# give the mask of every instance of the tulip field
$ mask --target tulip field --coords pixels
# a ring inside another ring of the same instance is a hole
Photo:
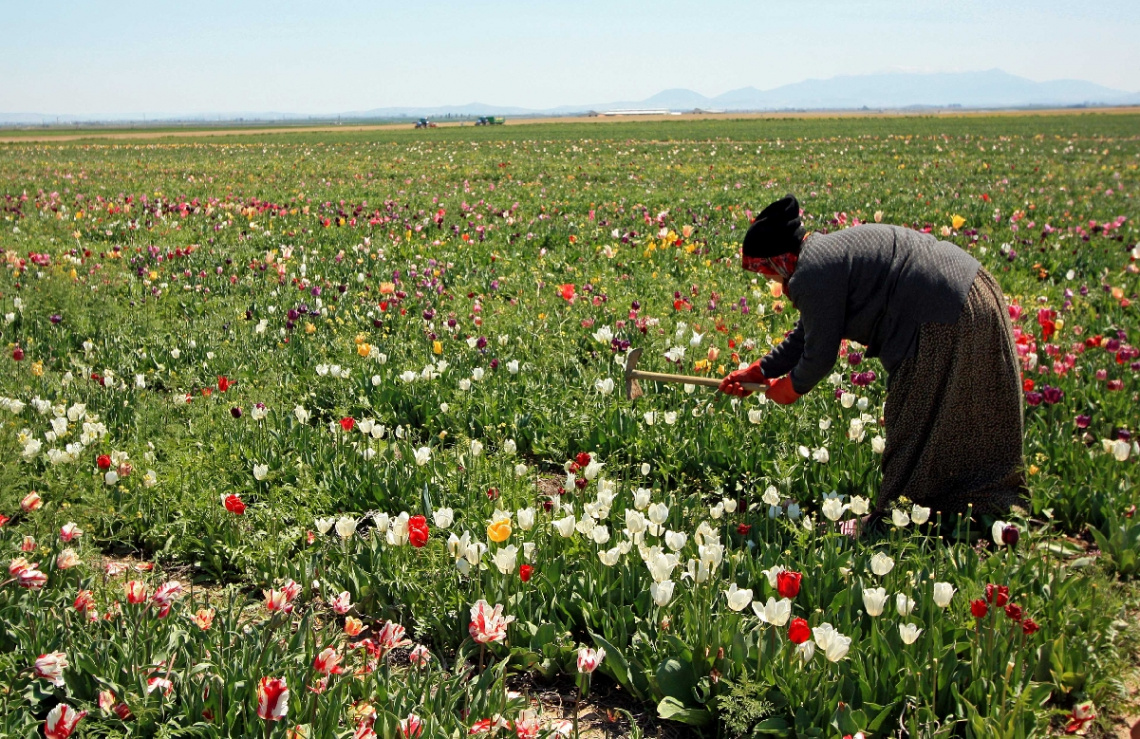
[[[1140,115],[1086,113],[1066,115],[804,119],[506,126],[144,140],[0,143],[0,555],[0,732],[5,737],[727,737],[968,737],[1107,736],[1135,704],[1140,561],[1140,316]],[[831,231],[877,221],[928,231],[971,252],[1006,292],[1023,369],[1029,500],[999,520],[895,501],[880,524],[854,537],[841,527],[876,507],[887,374],[855,344],[845,345],[830,379],[787,408],[694,385],[642,383],[641,398],[625,398],[624,357],[642,348],[639,369],[717,377],[764,356],[798,316],[777,285],[740,269],[739,245],[753,214],[790,191],[802,202],[808,230]]]

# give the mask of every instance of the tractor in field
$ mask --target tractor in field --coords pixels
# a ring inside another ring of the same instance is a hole
[[[505,121],[504,117],[489,116],[485,116],[479,118],[474,125],[480,126],[491,125],[503,125]]]
[[[437,124],[429,121],[427,118],[420,118],[415,124],[414,128],[418,129],[425,128],[436,128]]]

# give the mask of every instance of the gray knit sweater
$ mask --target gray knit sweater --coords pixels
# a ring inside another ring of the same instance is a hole
[[[866,344],[868,357],[879,357],[889,374],[916,350],[920,325],[930,322],[955,323],[981,264],[955,244],[939,241],[931,235],[895,226],[866,224],[827,234],[811,234],[805,239],[796,269],[787,285],[787,295],[801,314],[794,331],[762,360],[762,371],[769,378],[790,373],[793,389],[803,395],[833,371],[842,338]]]

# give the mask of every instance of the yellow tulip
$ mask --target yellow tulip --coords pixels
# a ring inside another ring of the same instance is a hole
[[[442,354],[443,349],[441,341],[437,340],[432,342],[432,350],[434,354],[438,355]]]
[[[509,518],[504,518],[490,523],[487,528],[487,533],[488,537],[492,542],[499,543],[505,542],[511,536],[511,522]]]
[[[364,357],[369,357],[371,350],[371,346],[367,343],[360,343],[357,347],[357,352],[359,356]]]
[[[955,214],[952,218],[952,227],[956,230],[961,229],[966,222],[965,218],[959,215]]]

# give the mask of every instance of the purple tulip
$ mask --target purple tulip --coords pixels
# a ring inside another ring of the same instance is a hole
[[[1063,391],[1058,388],[1050,386],[1045,386],[1043,389],[1043,398],[1046,403],[1050,405],[1054,405],[1062,401],[1064,395]]]
[[[1034,391],[1030,391],[1025,394],[1025,400],[1028,405],[1033,406],[1039,406],[1043,398],[1041,393]]]
[[[1087,429],[1091,422],[1091,417],[1086,414],[1079,414],[1075,419],[1075,424],[1078,428],[1083,429]]]

